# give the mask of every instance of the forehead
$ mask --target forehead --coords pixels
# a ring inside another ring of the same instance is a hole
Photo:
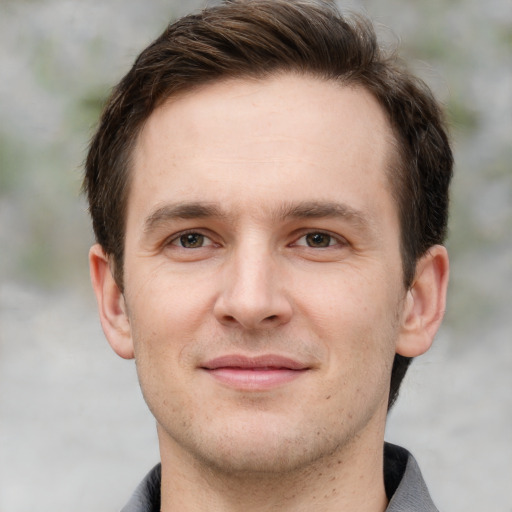
[[[297,196],[297,200],[331,200],[328,190],[336,185],[343,196],[343,185],[354,192],[358,188],[362,199],[371,193],[366,184],[388,188],[387,169],[394,153],[392,132],[383,110],[373,96],[362,87],[351,87],[313,77],[284,74],[261,80],[233,79],[206,85],[172,98],[154,111],[141,131],[134,151],[132,185],[128,207],[136,195],[138,201],[165,202],[170,194],[196,201],[205,200],[204,195],[215,189],[218,196],[206,198],[231,203],[238,198],[240,203],[262,195],[268,201],[282,196],[284,187],[289,196]]]

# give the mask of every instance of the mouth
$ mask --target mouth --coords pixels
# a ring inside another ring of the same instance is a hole
[[[255,357],[248,357],[241,355],[227,355],[210,360],[199,368],[205,372],[218,382],[232,388],[243,390],[251,390],[255,391],[266,390],[282,386],[298,378],[311,369],[308,365],[293,359],[276,355],[267,355]]]

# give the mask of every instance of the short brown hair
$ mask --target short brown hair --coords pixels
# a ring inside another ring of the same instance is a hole
[[[301,73],[347,85],[360,85],[372,93],[386,113],[396,139],[397,157],[395,164],[388,171],[392,193],[397,204],[401,227],[401,250],[405,288],[410,286],[414,276],[416,262],[431,246],[442,242],[446,235],[448,212],[448,188],[452,173],[453,159],[440,108],[427,86],[408,72],[394,53],[387,53],[380,48],[371,22],[359,15],[343,16],[332,2],[317,0],[232,0],[185,17],[169,25],[161,35],[139,55],[130,71],[114,89],[104,108],[98,129],[92,140],[86,161],[83,187],[87,195],[96,239],[111,258],[117,283],[123,290],[123,262],[126,209],[130,182],[130,160],[140,130],[153,111],[171,96],[220,79],[237,78],[264,78],[280,72]],[[396,355],[392,373],[389,406],[394,402],[411,359]]]

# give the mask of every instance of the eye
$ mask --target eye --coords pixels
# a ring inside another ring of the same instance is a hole
[[[307,246],[313,248],[324,248],[339,244],[339,241],[332,236],[326,233],[322,232],[312,232],[303,236],[297,240],[296,245]]]
[[[189,249],[194,249],[212,245],[212,241],[207,237],[200,233],[194,232],[190,232],[182,234],[171,241],[171,244],[184,248]]]
[[[305,239],[308,246],[313,247],[327,247],[331,245],[332,240],[331,236],[324,233],[311,233],[306,235]]]

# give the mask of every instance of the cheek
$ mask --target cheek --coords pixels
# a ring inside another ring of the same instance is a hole
[[[166,315],[163,309],[156,311],[149,309],[150,304],[146,304],[149,312],[144,318],[145,322],[141,324],[134,319],[132,323],[132,334],[134,341],[135,360],[138,379],[143,396],[149,408],[158,421],[165,421],[165,418],[181,415],[181,410],[190,409],[187,405],[194,399],[188,393],[194,388],[190,384],[189,373],[181,355],[193,339],[191,334],[184,329],[182,325],[188,325],[187,319],[172,315]]]
[[[376,272],[372,273],[348,266],[343,266],[324,273],[306,273],[295,281],[300,284],[295,291],[295,301],[298,311],[303,313],[303,317],[308,318],[326,330],[332,330],[332,334],[344,332],[344,328],[351,326],[351,329],[373,329],[384,323],[391,323],[396,315],[397,305],[397,295],[391,282]]]
[[[214,289],[212,278],[207,279],[199,273],[193,275],[189,272],[185,275],[166,269],[164,263],[142,274],[132,275],[126,290],[126,298],[136,358],[144,367],[144,371],[152,371],[145,366],[164,367],[166,372],[177,371],[188,363],[182,354],[187,352],[186,348],[197,342],[198,338],[212,329],[212,318],[210,312],[213,308],[214,298]],[[132,268],[137,266],[132,264]]]
[[[346,381],[344,385],[350,385],[349,381],[353,378],[355,383],[362,380],[375,381],[382,381],[383,376],[387,376],[394,357],[395,345],[399,332],[398,327],[399,295],[396,284],[375,273],[373,279],[367,278],[366,274],[355,272],[339,272],[324,280],[324,287],[309,287],[315,292],[304,295],[297,304],[299,309],[303,312],[301,321],[310,322],[309,329],[314,332],[319,342],[325,345],[329,354],[332,379],[336,380],[337,376]],[[316,279],[313,284],[318,285],[320,280]]]
[[[155,335],[168,331],[182,332],[182,330],[193,329],[208,309],[213,307],[213,296],[212,279],[201,278],[201,273],[183,275],[166,269],[161,266],[144,275],[140,275],[130,282],[139,284],[139,286],[134,285],[128,291],[127,299],[130,306],[129,311],[134,323],[141,326],[145,324],[147,330],[139,329],[142,333],[147,335],[151,332]]]

